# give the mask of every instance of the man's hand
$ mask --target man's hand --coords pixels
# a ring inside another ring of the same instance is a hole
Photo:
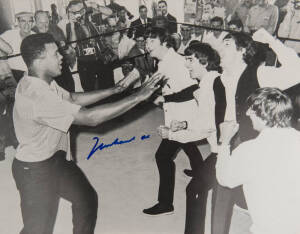
[[[227,121],[220,124],[220,130],[221,134],[220,138],[220,142],[225,145],[229,145],[231,140],[237,132],[239,128],[239,124],[238,124],[234,121]]]
[[[270,44],[270,43],[275,40],[274,39],[272,35],[263,28],[261,28],[255,32],[252,37],[253,40],[259,42],[266,44]]]
[[[165,101],[164,97],[161,95],[159,96],[158,96],[154,99],[153,103],[158,106],[163,105],[161,104],[165,102]]]
[[[135,67],[128,75],[117,83],[115,87],[116,93],[120,93],[124,91],[133,85],[133,84],[137,82],[140,76],[139,72]]]
[[[186,127],[186,123],[185,121],[181,121],[173,120],[172,119],[170,128],[172,132],[181,131],[179,130],[184,130]]]
[[[138,96],[143,100],[145,100],[149,98],[154,92],[160,88],[161,87],[156,84],[158,84],[160,80],[164,79],[164,77],[162,74],[158,73],[155,74],[145,82],[143,84],[140,89],[137,93]]]
[[[157,128],[158,132],[158,133],[162,138],[163,139],[168,139],[169,135],[169,130],[171,130],[167,127],[163,125],[162,125]]]

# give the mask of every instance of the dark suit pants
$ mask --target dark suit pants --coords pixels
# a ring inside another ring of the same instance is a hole
[[[241,186],[231,189],[227,187],[222,186],[217,183],[213,191],[213,198],[214,196],[212,207],[212,234],[228,234],[229,232],[234,204],[235,204],[247,210],[247,206],[242,188]]]
[[[185,234],[204,234],[205,228],[206,207],[207,203],[208,191],[215,186],[216,182],[215,163],[216,165],[216,154],[212,153],[212,154],[208,156],[203,165],[199,168],[198,172],[191,180],[186,189],[186,209]]]
[[[65,152],[59,150],[49,159],[39,162],[24,162],[14,159],[12,167],[13,176],[20,194],[21,202],[21,208],[24,226],[20,234],[49,234],[53,233],[60,197],[64,198],[72,203],[73,223],[73,234],[93,234],[96,222],[97,216],[98,201],[97,194],[80,168],[74,162],[65,160]]]
[[[194,142],[186,143],[181,143],[173,141],[167,139],[163,139],[157,151],[155,156],[157,165],[159,172],[160,180],[158,198],[158,202],[166,205],[172,205],[174,196],[175,176],[175,165],[174,160],[179,149],[183,149],[189,158],[191,167],[193,171],[197,171],[199,167],[203,162],[203,159],[199,150]]]

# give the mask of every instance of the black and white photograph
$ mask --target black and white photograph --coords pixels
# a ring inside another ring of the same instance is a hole
[[[300,234],[300,0],[0,0],[0,225],[0,234]]]

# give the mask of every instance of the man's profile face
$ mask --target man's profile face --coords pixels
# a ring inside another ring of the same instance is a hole
[[[158,58],[158,57],[160,53],[160,51],[163,45],[160,42],[159,38],[157,37],[155,38],[147,38],[146,43],[146,48],[148,52],[149,52],[151,57]]]
[[[146,19],[147,17],[147,8],[141,8],[139,11],[140,16],[142,19]]]
[[[255,114],[255,110],[254,112],[251,108],[249,108],[246,113],[246,114],[251,120],[253,129],[260,132],[263,128],[265,126],[264,121]]]
[[[40,59],[42,59],[45,66],[45,68],[47,75],[54,78],[55,77],[61,75],[62,61],[62,57],[58,50],[58,48],[55,43],[48,43],[50,44],[45,44],[45,50]]]
[[[233,63],[232,62],[234,58],[235,58],[237,53],[241,52],[237,50],[237,48],[234,39],[230,38],[223,40],[222,46],[219,52],[220,52],[221,62],[221,66],[226,69],[231,67]]]
[[[39,33],[44,33],[48,32],[49,28],[49,18],[47,14],[41,14],[43,13],[39,14],[38,13],[36,20],[36,26],[38,30]]]
[[[194,54],[193,55],[185,56],[186,63],[185,64],[185,65],[189,71],[190,72],[190,76],[192,79],[196,79],[201,80],[201,79],[206,71],[206,64],[204,65],[200,63],[198,58],[196,58]]]
[[[22,33],[27,34],[29,34],[31,31],[33,23],[33,17],[29,16],[22,16],[18,18],[18,24],[20,29]]]
[[[162,15],[166,15],[167,13],[167,5],[163,2],[158,4],[158,8],[161,10],[162,14]]]

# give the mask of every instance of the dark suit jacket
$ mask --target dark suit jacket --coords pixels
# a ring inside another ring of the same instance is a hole
[[[177,33],[177,19],[173,16],[168,13],[166,17],[169,23],[168,22],[169,31],[172,35],[172,33]]]
[[[129,38],[132,38],[135,30],[136,33],[143,34],[146,32],[147,27],[151,26],[152,19],[151,18],[147,18],[147,25],[142,25],[140,24],[143,24],[140,18],[136,19],[135,21],[131,22],[130,27],[132,27],[140,25],[139,27],[131,28],[129,29],[128,34],[127,34]]]

